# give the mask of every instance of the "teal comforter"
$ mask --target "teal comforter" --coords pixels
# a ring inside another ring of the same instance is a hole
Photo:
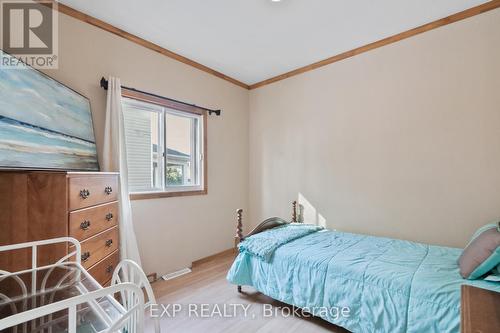
[[[264,260],[269,261],[272,255],[277,248],[289,242],[320,230],[323,228],[321,227],[307,224],[297,223],[292,223],[277,227],[270,230],[256,234],[243,241],[238,246],[240,252],[247,252]]]
[[[469,284],[500,292],[500,284],[481,280],[470,281],[462,279],[458,272],[457,259],[461,253],[460,249],[428,245],[407,241],[325,230],[321,230],[289,241],[278,247],[265,259],[244,250],[239,254],[226,277],[233,284],[251,286],[264,294],[288,304],[307,309],[326,320],[354,332],[405,332],[432,333],[459,332],[460,310],[460,285]],[[349,308],[349,315],[339,316],[337,311],[328,311],[328,309]]]

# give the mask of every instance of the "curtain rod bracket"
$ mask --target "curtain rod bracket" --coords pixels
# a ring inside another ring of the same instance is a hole
[[[215,110],[197,106],[193,104],[191,104],[173,99],[160,96],[142,91],[132,88],[130,88],[122,86],[122,88],[126,89],[131,90],[149,95],[157,97],[162,98],[187,105],[199,108],[200,109],[207,111],[209,115],[212,115],[212,113],[215,113],[215,115],[220,116],[221,114],[221,110]],[[105,90],[109,89],[108,88],[108,80],[106,80],[103,76],[100,81],[100,87],[101,87]]]
[[[108,88],[108,82],[103,76],[100,81],[100,87],[101,87],[105,90],[109,89]]]
[[[212,115],[210,114],[214,113],[218,116],[222,115],[221,114],[221,110],[208,110],[209,115]]]

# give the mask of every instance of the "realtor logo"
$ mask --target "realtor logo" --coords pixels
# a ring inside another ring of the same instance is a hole
[[[38,68],[57,68],[57,14],[54,10],[57,3],[50,1],[14,1],[0,0],[1,8],[1,47],[4,52],[10,54],[12,57],[4,57],[2,52],[2,56],[0,67],[14,67],[25,64]]]

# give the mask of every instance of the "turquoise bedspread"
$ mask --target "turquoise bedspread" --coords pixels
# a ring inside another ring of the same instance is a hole
[[[267,261],[244,251],[239,254],[226,277],[232,284],[252,286],[260,292],[285,303],[307,309],[326,320],[354,332],[398,332],[431,333],[459,332],[460,310],[460,285],[469,284],[500,292],[500,284],[481,280],[470,281],[462,279],[458,271],[457,261],[462,249],[434,246],[407,241],[323,230],[290,241],[278,247]],[[347,316],[338,316],[337,312],[324,310],[347,307],[351,310]]]
[[[273,228],[265,232],[261,232],[246,239],[238,245],[239,251],[242,252],[247,252],[264,260],[269,260],[276,249],[282,245],[296,239],[315,232],[321,230],[322,227],[314,225],[299,223],[290,223],[285,225]]]

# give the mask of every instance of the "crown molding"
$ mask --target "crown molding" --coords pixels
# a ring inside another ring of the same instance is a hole
[[[57,3],[55,9],[62,13],[111,33],[156,52],[207,73],[232,83],[245,89],[249,89],[249,85],[226,75],[222,73],[197,62],[169,50],[123,30],[96,18],[53,0],[51,0],[52,3]],[[47,3],[47,0],[34,0],[42,5]]]
[[[175,60],[232,83],[245,89],[253,90],[303,73],[343,60],[374,49],[400,41],[425,32],[459,21],[493,10],[500,7],[500,0],[493,0],[446,17],[374,42],[333,56],[325,59],[293,70],[265,80],[249,85],[183,56],[162,47],[118,28],[112,25],[53,0],[50,2],[57,2],[57,10],[60,12],[109,32]],[[48,1],[46,0],[34,0],[41,3]]]
[[[371,43],[342,53],[314,63],[271,78],[254,84],[249,85],[249,89],[252,90],[264,86],[322,67],[357,55],[390,44],[397,42],[422,33],[480,14],[493,10],[500,7],[500,0],[494,0],[483,4],[426,24]]]

